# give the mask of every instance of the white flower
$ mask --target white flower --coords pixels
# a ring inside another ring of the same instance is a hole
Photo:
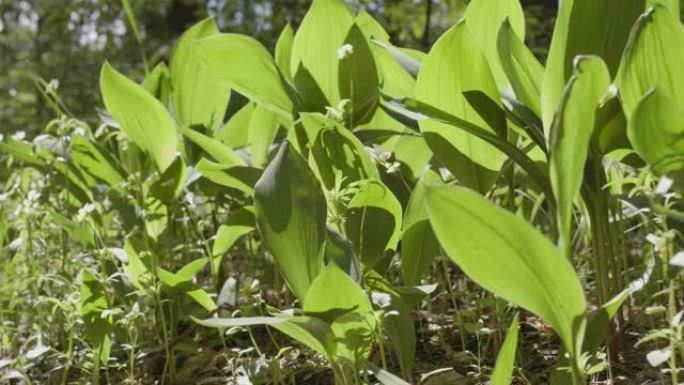
[[[3,202],[7,200],[9,196],[9,194],[7,193],[4,193],[0,194],[0,202]]]
[[[27,195],[27,199],[29,203],[37,201],[41,196],[41,193],[38,192],[32,189],[32,190],[29,191]]]
[[[400,167],[400,163],[398,162],[393,162],[393,163],[387,166],[386,167],[386,171],[389,175],[390,174],[397,172]]]
[[[385,293],[373,292],[371,295],[372,302],[376,305],[382,308],[385,308],[391,305],[391,297],[389,294]]]
[[[77,221],[80,222],[84,220],[88,215],[94,211],[95,211],[96,207],[93,203],[89,203],[80,208],[77,217]]]
[[[25,132],[23,131],[17,131],[12,137],[13,139],[18,140],[23,140],[26,136]]]
[[[655,250],[656,251],[660,251],[665,245],[665,239],[654,234],[648,234],[646,238],[646,240],[654,246]]]
[[[4,139],[4,136],[1,132],[0,134],[0,141],[1,143]]]
[[[669,264],[673,266],[682,267],[684,267],[684,251],[679,251],[670,259]]]
[[[655,190],[655,193],[659,195],[664,195],[669,191],[672,186],[674,182],[674,180],[666,176],[664,176],[660,178],[660,179]]]
[[[21,237],[19,237],[15,239],[8,245],[8,249],[12,251],[16,251],[23,243],[23,238]]]
[[[47,84],[46,88],[46,92],[50,93],[54,93],[59,87],[59,82],[57,79],[53,79]]]
[[[353,46],[350,44],[344,44],[343,46],[339,48],[337,52],[338,56],[338,59],[342,60],[350,56],[354,51]]]
[[[660,350],[656,350],[649,352],[646,356],[647,360],[652,367],[656,367],[666,362],[670,357],[672,353],[671,349],[667,348]]]

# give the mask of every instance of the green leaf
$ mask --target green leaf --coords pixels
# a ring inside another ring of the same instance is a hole
[[[327,232],[327,240],[325,246],[325,259],[327,264],[331,262],[335,264],[356,282],[361,282],[361,266],[359,258],[354,249],[354,245],[340,234],[328,227]]]
[[[292,49],[294,37],[294,32],[290,24],[288,22],[281,32],[276,43],[275,52],[275,62],[280,70],[287,79],[292,79],[292,72],[290,66],[292,54]]]
[[[144,88],[162,103],[162,105],[167,106],[171,92],[170,75],[169,70],[165,63],[161,62],[153,68],[151,72],[146,76],[141,85]]]
[[[462,92],[477,90],[481,91],[493,100],[499,100],[498,91],[486,59],[472,40],[466,24],[462,22],[453,27],[443,34],[433,47],[421,67],[416,86],[416,97],[424,102],[476,125],[491,133],[496,133],[467,101]],[[440,122],[432,121],[420,121],[420,127],[428,144],[439,161],[443,163],[460,182],[485,192],[490,188],[496,175],[503,163],[505,156],[485,141],[479,138]]]
[[[105,62],[102,68],[100,76],[100,85],[105,106],[112,116],[116,119],[127,136],[139,147],[150,155],[160,171],[164,170],[174,161],[177,151],[177,142],[174,124],[165,108],[158,100],[139,85],[117,72],[109,63]]]
[[[300,301],[304,301],[311,282],[319,273],[323,266],[323,254],[326,235],[326,219],[327,215],[326,200],[319,182],[304,159],[297,153],[289,142],[283,142],[277,154],[256,184],[254,198],[257,227],[267,248],[271,251],[277,264],[290,288]]]
[[[303,308],[307,315],[314,316],[327,320],[334,334],[337,345],[334,356],[356,363],[361,359],[367,358],[370,352],[372,331],[375,324],[372,306],[366,294],[358,284],[335,264],[329,264],[312,282],[303,304]]]
[[[519,330],[519,322],[517,314],[513,320],[509,328],[503,343],[497,357],[495,368],[492,374],[491,385],[510,385],[512,382],[512,378],[518,340]]]
[[[467,275],[486,289],[503,298],[536,314],[552,325],[574,358],[578,351],[583,332],[583,323],[586,305],[582,287],[569,261],[560,254],[551,242],[525,221],[489,202],[474,191],[461,187],[431,187],[427,193],[427,208],[430,221],[440,243],[449,256]]]
[[[217,140],[192,129],[181,126],[180,129],[183,134],[218,162],[225,166],[244,166],[245,162],[233,151],[233,149]]]
[[[216,133],[215,138],[224,144],[232,148],[237,148],[246,146],[248,143],[248,130],[253,112],[256,107],[254,103],[248,103],[235,113],[231,117],[221,129]]]
[[[157,268],[157,275],[159,279],[163,284],[176,291],[187,295],[197,303],[208,311],[214,311],[217,307],[210,295],[191,280],[209,261],[207,258],[201,258],[190,263],[176,273],[173,273],[161,268]]]
[[[338,74],[339,61],[338,56],[338,50],[344,43],[346,36],[354,21],[354,17],[342,0],[314,0],[297,31],[294,38],[290,68],[296,73],[301,63],[310,73],[312,77],[319,86],[328,101],[334,106],[340,102]]]
[[[616,74],[625,45],[631,28],[639,15],[644,9],[645,0],[562,0],[553,34],[542,89],[542,115],[545,131],[547,135],[552,125],[554,115],[561,99],[566,82],[572,75],[573,63],[577,55],[596,55],[601,57],[608,67],[611,77]]]
[[[439,255],[440,251],[439,244],[430,224],[425,206],[425,199],[428,185],[432,185],[441,182],[440,176],[433,172],[427,172],[418,182],[411,195],[403,221],[402,244],[401,252],[402,262],[402,274],[405,285],[415,285],[419,283],[422,276],[426,274],[435,256]]]
[[[125,173],[121,168],[117,160],[113,159],[107,150],[79,135],[72,135],[71,152],[73,161],[81,170],[95,178],[102,181],[114,189],[120,189],[125,180]]]
[[[411,385],[405,381],[384,369],[380,368],[369,362],[368,365],[370,370],[379,382],[385,385]]]
[[[130,26],[135,38],[138,42],[142,41],[140,37],[139,31],[136,19],[135,14],[130,4],[129,0],[121,0],[125,15],[128,22]]]
[[[370,15],[365,9],[361,9],[357,15],[355,19],[355,24],[363,31],[364,35],[371,39],[376,39],[383,42],[389,42],[390,36],[379,22]]]
[[[249,233],[254,229],[254,225],[246,225],[238,224],[234,225],[226,224],[220,226],[217,232],[215,242],[214,240],[212,251],[212,272],[218,272],[224,254],[230,250],[241,237]]]
[[[580,190],[583,178],[590,142],[593,135],[597,112],[602,98],[608,93],[610,84],[610,76],[607,67],[600,57],[591,56],[587,57],[578,57],[575,64],[575,72],[570,79],[562,97],[559,111],[550,132],[550,177],[557,205],[558,224],[560,235],[560,249],[568,258],[572,258],[571,251],[573,203]]]
[[[518,100],[534,112],[537,116],[541,116],[541,92],[544,69],[542,65],[521,39],[514,31],[509,21],[507,20],[502,24],[498,35],[497,44],[497,50],[502,69],[510,82],[513,89]]]
[[[628,137],[638,155],[651,165],[656,172],[663,174],[684,169],[684,109],[684,104],[679,108],[673,104],[672,99],[658,88],[646,94],[637,106],[628,124]]]
[[[81,274],[80,299],[80,313],[84,324],[86,337],[94,350],[99,356],[101,362],[106,365],[109,358],[111,343],[111,334],[113,326],[112,316],[108,315],[102,316],[104,312],[110,308],[106,296],[106,290],[98,278],[93,275],[89,270],[83,270]]]
[[[363,144],[348,130],[337,123],[319,114],[302,114],[302,122],[311,133],[318,130],[311,148],[311,155],[316,164],[316,168],[325,188],[329,190],[334,188],[338,172],[344,179],[340,186],[345,187],[352,183],[366,179],[379,180],[377,168],[364,148]]]
[[[387,100],[383,102],[383,107],[393,112],[395,116],[408,120],[421,122],[430,119],[450,127],[455,127],[467,134],[475,136],[490,144],[507,156],[519,166],[533,179],[548,198],[553,198],[553,193],[547,177],[531,158],[516,146],[505,139],[478,126],[446,112],[417,100],[409,98],[397,99],[385,96]],[[453,157],[457,159],[459,155],[452,145],[439,136],[425,131],[424,136],[435,152],[442,151],[447,160]]]
[[[215,77],[205,66],[193,48],[196,40],[212,36],[218,35],[219,31],[213,19],[207,18],[194,25],[180,37],[172,53],[170,72],[171,76],[174,112],[179,125],[190,127],[197,125],[202,125],[211,133],[215,132],[223,120],[230,97],[229,85],[223,81],[218,81]]]
[[[334,337],[330,326],[323,321],[313,317],[303,316],[299,316],[291,317],[283,315],[276,317],[264,317],[226,318],[217,318],[201,320],[191,317],[198,324],[209,327],[222,328],[230,328],[244,326],[249,326],[266,325],[272,327],[317,352],[330,357],[334,349]]]
[[[257,104],[251,114],[251,118],[248,130],[248,140],[251,147],[250,153],[253,164],[258,167],[262,167],[268,162],[269,149],[275,138],[280,127],[285,124],[283,117]]]
[[[261,175],[261,170],[255,168],[244,166],[234,166],[221,164],[212,162],[202,157],[196,166],[196,170],[204,177],[214,183],[226,187],[240,191],[248,195],[252,195],[254,191],[254,186]]]
[[[471,33],[473,43],[478,47],[486,57],[497,85],[500,90],[508,88],[510,84],[502,67],[497,50],[497,38],[501,24],[506,20],[511,27],[513,33],[521,40],[525,40],[525,16],[519,0],[474,0],[469,3],[465,13],[465,21],[468,29]]]
[[[187,171],[185,162],[180,154],[169,167],[160,175],[158,179],[154,181],[150,187],[150,193],[156,198],[166,203],[171,202],[180,196],[180,194],[184,187],[186,178],[186,173]]]
[[[361,261],[366,267],[373,268],[392,251],[396,250],[401,234],[402,212],[401,204],[390,190],[379,181],[367,180],[360,185],[359,189],[347,206],[345,227],[347,236],[355,245]]]
[[[662,5],[657,5],[640,16],[635,24],[624,52],[622,63],[616,79],[626,115],[630,119],[643,96],[652,89],[656,88],[676,106],[680,109],[684,109],[684,73],[681,69],[684,62],[684,27],[680,21],[678,15],[672,14],[669,9]]]
[[[344,44],[352,47],[353,51],[345,55],[339,61],[339,91],[341,99],[350,99],[353,106],[348,126],[352,128],[367,122],[372,116],[377,106],[379,80],[376,65],[367,39],[357,24],[353,24],[345,39]]]
[[[293,105],[282,76],[269,52],[256,40],[247,36],[236,34],[219,34],[197,40],[193,44],[195,52],[215,77],[215,81],[226,81],[236,91],[252,100],[277,113],[287,116],[292,115]]]

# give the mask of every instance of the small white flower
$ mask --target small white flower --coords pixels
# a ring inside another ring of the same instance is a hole
[[[1,143],[4,139],[4,136],[1,132],[0,134],[0,141]]]
[[[86,134],[86,130],[82,126],[78,126],[74,131],[74,134],[80,136],[85,136]]]
[[[350,56],[354,51],[353,46],[350,44],[344,44],[343,46],[339,48],[337,52],[338,56],[338,59],[342,60]]]
[[[26,136],[25,132],[23,131],[17,131],[12,137],[13,139],[18,140],[23,140]]]
[[[19,237],[15,239],[8,245],[8,249],[12,251],[16,251],[23,243],[23,238],[21,237]]]
[[[665,239],[654,234],[648,234],[646,238],[646,240],[654,246],[655,250],[656,251],[660,251],[665,245]]]
[[[36,191],[32,189],[32,190],[29,191],[27,195],[27,199],[29,203],[37,201],[41,196],[41,193]]]
[[[400,167],[400,163],[398,162],[393,162],[393,163],[387,166],[386,167],[386,171],[388,174],[392,174],[396,172],[397,172]]]
[[[7,193],[4,193],[0,194],[0,202],[3,202],[7,200],[9,196],[9,194]]]
[[[371,295],[372,302],[379,307],[384,308],[385,308],[391,305],[391,297],[388,293],[373,292]]]
[[[660,178],[660,179],[655,190],[655,193],[659,195],[665,195],[669,191],[672,186],[674,182],[674,180],[666,176],[664,176]]]
[[[77,216],[77,220],[78,222],[82,222],[88,215],[94,211],[95,211],[96,207],[93,203],[89,203],[80,208]]]
[[[260,284],[260,281],[258,279],[254,279],[251,284],[250,286],[250,290],[254,291],[257,290]]]
[[[649,352],[646,356],[647,360],[652,367],[656,367],[661,365],[667,361],[670,357],[672,353],[671,349],[667,348],[666,349],[656,350]]]
[[[684,251],[679,251],[670,259],[669,264],[673,266],[682,267],[684,267]]]
[[[59,87],[59,80],[55,79],[53,79],[47,84],[46,88],[46,92],[50,93],[54,93]]]

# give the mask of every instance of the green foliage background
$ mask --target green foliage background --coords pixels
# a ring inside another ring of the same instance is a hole
[[[127,23],[121,1],[99,0],[0,0],[0,133],[9,134],[19,129],[34,134],[53,116],[49,104],[35,85],[38,79],[59,80],[59,93],[66,106],[74,116],[94,121],[96,114],[92,106],[100,105],[97,78],[101,64],[105,59],[137,80],[143,79],[144,71],[139,46]],[[297,27],[308,8],[310,0],[131,0],[139,26],[144,50],[151,64],[168,58],[170,48],[180,34],[193,24],[208,16],[214,17],[222,31],[243,33],[257,38],[272,50],[280,31],[288,22]],[[366,9],[385,26],[394,44],[427,50],[438,36],[462,17],[467,0],[346,0],[352,7]],[[524,0],[529,31],[528,43],[539,57],[545,56],[556,11],[556,0]]]

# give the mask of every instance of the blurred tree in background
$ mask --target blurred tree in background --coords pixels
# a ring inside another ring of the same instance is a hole
[[[296,27],[300,22],[311,0],[130,0],[139,26],[142,46],[135,40],[120,0],[0,0],[0,133],[9,134],[17,131],[36,132],[55,114],[50,99],[45,97],[41,85],[50,84],[49,89],[58,92],[68,113],[83,119],[94,120],[99,102],[98,74],[103,61],[107,59],[124,72],[139,80],[145,75],[141,49],[151,66],[168,58],[169,51],[178,36],[191,25],[206,17],[214,17],[223,31],[249,34],[261,40],[267,47],[272,48],[282,28],[288,23]],[[385,26],[395,44],[428,50],[436,37],[460,19],[468,0],[345,0],[354,10],[365,9]],[[540,58],[545,57],[556,12],[556,0],[523,0],[529,24],[528,42]]]

